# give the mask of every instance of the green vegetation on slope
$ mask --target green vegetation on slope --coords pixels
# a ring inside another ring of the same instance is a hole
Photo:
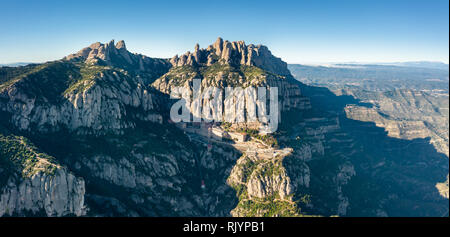
[[[162,76],[159,80],[167,83],[173,86],[182,86],[187,81],[193,79],[201,79],[206,80],[206,85],[211,86],[215,86],[220,88],[227,87],[245,87],[258,85],[264,82],[268,75],[273,75],[267,72],[262,69],[255,66],[240,65],[239,67],[228,65],[217,62],[209,66],[184,66],[174,67],[169,70],[169,72]]]
[[[20,136],[0,134],[0,166],[4,174],[1,175],[0,184],[4,185],[10,174],[19,173],[24,178],[30,177],[40,171],[50,175],[54,175],[58,166],[54,158],[46,154],[39,151],[27,138]]]
[[[36,99],[36,103],[44,103],[57,104],[64,100],[64,96],[70,93],[77,93],[93,85],[102,74],[108,72],[114,72],[118,74],[123,78],[127,79],[130,84],[131,82],[130,78],[138,77],[144,80],[149,80],[154,77],[153,72],[143,72],[139,74],[135,72],[128,72],[121,68],[91,64],[74,61],[53,61],[45,63],[13,68],[9,67],[0,67],[0,91],[14,84],[19,89],[25,93],[31,98]]]
[[[276,138],[272,135],[271,134],[261,135],[257,129],[243,128],[239,128],[238,130],[239,132],[243,132],[250,136],[251,137],[258,139],[264,143],[265,144],[271,147],[278,147],[278,142]]]
[[[96,76],[97,76],[102,72],[111,68],[104,66],[81,64],[79,66],[79,76],[73,78],[71,77],[68,83],[68,88],[62,93],[65,95],[71,93],[76,93],[82,91],[86,88],[92,85],[95,80]]]

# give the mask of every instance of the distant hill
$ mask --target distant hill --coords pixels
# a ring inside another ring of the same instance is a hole
[[[21,66],[25,66],[33,63],[27,62],[15,62],[17,63],[2,64],[0,64],[0,66],[16,67]]]
[[[404,62],[384,63],[379,65],[387,65],[398,66],[411,67],[424,68],[437,69],[449,71],[449,64],[442,63],[442,62],[422,61],[412,61],[410,62]]]
[[[449,71],[435,68],[427,67],[418,67],[423,64],[417,63],[413,66],[383,65],[369,64],[351,64],[346,64],[307,65],[295,64],[289,64],[288,68],[296,79],[309,85],[332,87],[340,88],[345,85],[346,87],[350,86],[354,86],[374,91],[387,91],[399,88],[421,90],[441,90],[448,91]]]

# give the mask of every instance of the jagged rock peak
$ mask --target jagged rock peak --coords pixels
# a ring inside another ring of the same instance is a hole
[[[254,45],[252,44],[246,45],[244,41],[235,41],[231,42],[218,37],[216,41],[205,49],[200,49],[199,43],[195,45],[194,52],[188,52],[180,56],[177,55],[170,59],[170,63],[174,66],[182,66],[186,65],[197,66],[197,65],[204,66],[209,66],[217,62],[223,64],[256,66],[268,71],[281,75],[291,75],[287,68],[287,64],[280,59],[274,56],[266,46],[262,45]]]
[[[96,42],[74,54],[69,55],[62,60],[78,60],[86,63],[93,64],[107,65],[134,71],[145,71],[154,73],[156,77],[161,75],[168,71],[171,66],[171,64],[165,59],[150,58],[140,54],[132,53],[127,50],[125,42],[121,40],[116,43],[113,39],[108,43],[104,43]]]
[[[120,40],[115,46],[117,49],[125,49],[126,51],[126,46],[124,40]]]
[[[105,61],[109,61],[112,55],[120,55],[124,57],[128,61],[130,61],[130,55],[131,53],[126,50],[125,42],[123,40],[119,41],[115,46],[114,40],[109,41],[111,42],[105,44],[98,42],[92,44],[88,47],[84,48],[76,53],[63,58],[69,60],[75,58],[80,58],[88,61],[96,59],[101,59]]]

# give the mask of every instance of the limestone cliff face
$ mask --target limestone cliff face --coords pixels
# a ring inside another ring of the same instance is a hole
[[[0,216],[25,215],[25,213],[30,213],[35,215],[56,216],[64,216],[71,215],[80,216],[85,214],[84,198],[85,190],[84,180],[76,177],[63,168],[59,168],[54,174],[46,174],[43,172],[39,172],[28,178],[11,177],[6,184],[0,191]]]
[[[214,44],[205,49],[201,49],[196,45],[194,53],[188,52],[180,57],[176,56],[170,60],[173,66],[168,72],[154,82],[151,86],[164,93],[169,94],[175,92],[191,99],[190,110],[194,116],[201,117],[202,108],[210,108],[212,112],[212,118],[223,121],[227,120],[221,115],[234,114],[233,102],[237,104],[238,109],[247,112],[241,120],[248,120],[246,116],[256,114],[257,96],[256,91],[251,90],[260,87],[275,87],[278,91],[278,103],[280,111],[297,110],[307,109],[309,105],[307,99],[302,95],[298,84],[293,78],[287,68],[287,64],[280,59],[273,56],[265,46],[246,45],[243,41],[235,42],[223,41],[220,37]],[[193,97],[193,79],[201,79],[201,88],[203,95],[214,95],[214,97],[204,96],[196,101]],[[242,92],[235,93],[234,98],[227,100],[225,96],[225,87],[243,88]],[[208,91],[208,87],[217,87],[220,91],[216,94],[212,91]],[[267,102],[267,108],[259,107],[260,111],[268,111],[269,106]],[[178,93],[180,87],[187,89],[187,91]]]
[[[33,75],[25,76],[15,83],[0,90],[0,110],[11,114],[11,123],[20,130],[46,132],[57,131],[61,128],[66,128],[72,131],[82,132],[88,130],[97,133],[111,131],[120,132],[121,129],[134,127],[133,119],[156,122],[163,122],[161,113],[163,109],[160,105],[162,97],[156,96],[154,92],[146,85],[141,77],[129,75],[126,71],[114,69],[108,67],[86,66],[81,70],[98,70],[98,73],[90,75],[80,79],[68,88],[56,95],[59,101],[52,103],[46,98],[41,99],[42,95],[31,92],[28,88],[33,87],[33,83],[38,83]],[[138,113],[129,113],[128,108],[135,108]],[[56,80],[64,78],[51,78]]]
[[[66,216],[70,215],[80,216],[85,214],[85,207],[84,203],[85,187],[84,179],[75,175],[66,168],[61,165],[55,158],[44,153],[32,144],[29,140],[24,137],[10,134],[4,134],[0,126],[0,216],[21,216],[28,215],[51,216]]]

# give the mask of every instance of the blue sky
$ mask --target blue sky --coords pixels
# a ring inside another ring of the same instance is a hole
[[[426,60],[449,62],[449,0],[443,0],[352,0],[328,0],[290,1],[278,0],[266,1],[262,0],[256,1],[213,0],[205,1],[75,1],[45,1],[0,0],[0,63],[23,62],[38,62],[59,59],[96,41],[125,40],[130,51],[153,57],[170,57],[193,49],[197,41],[202,48],[213,43],[218,36],[232,41],[243,40],[247,43],[264,44],[277,56],[290,63],[341,62],[382,62]]]

